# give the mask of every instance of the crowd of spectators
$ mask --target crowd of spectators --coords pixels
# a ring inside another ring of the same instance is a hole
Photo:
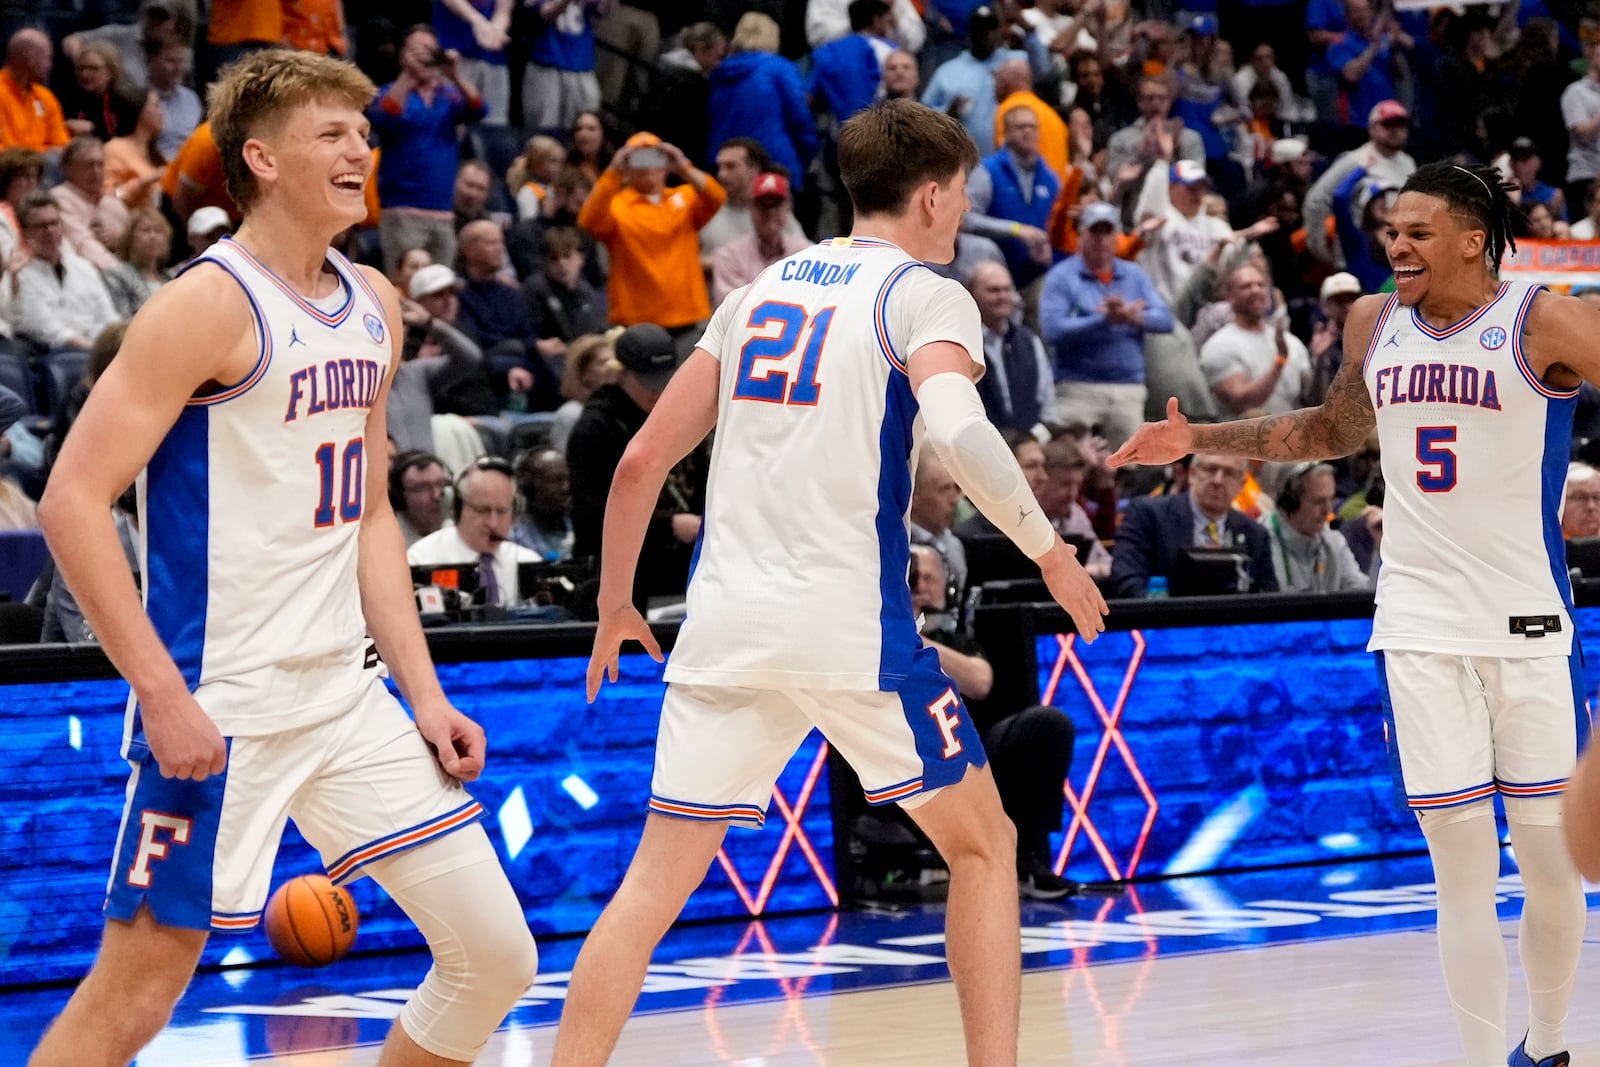
[[[960,118],[980,148],[955,261],[935,268],[968,284],[981,311],[988,374],[979,388],[1052,518],[1114,597],[1161,595],[1196,548],[1238,556],[1232,589],[1316,592],[1369,588],[1381,542],[1383,489],[1375,440],[1351,459],[1288,469],[1211,455],[1114,476],[1105,456],[1175,396],[1192,419],[1226,420],[1319,403],[1344,357],[1343,323],[1355,298],[1392,286],[1382,235],[1398,189],[1420,161],[1449,157],[1495,165],[1519,191],[1522,236],[1596,241],[1600,191],[1600,23],[1553,0],[1402,10],[1365,0],[750,0],[416,0],[371,7],[351,0],[244,0],[197,10],[194,0],[150,0],[42,13],[10,32],[0,82],[0,411],[12,412],[1,443],[0,526],[24,527],[86,387],[90,349],[237,221],[203,107],[208,73],[250,50],[294,46],[350,57],[380,86],[368,111],[377,161],[367,220],[337,241],[343,252],[384,269],[401,293],[406,345],[389,404],[392,496],[416,564],[481,563],[488,602],[516,609],[519,561],[582,565],[596,558],[612,470],[718,302],[771,264],[851,225],[834,152],[839,124],[876,100],[910,95]],[[635,593],[643,604],[682,596],[704,501],[707,449],[673,472],[652,523]],[[996,537],[930,456],[918,471],[910,532],[937,552],[955,617],[967,599],[967,544]],[[1600,534],[1599,490],[1576,474],[1570,537]],[[1586,390],[1573,454],[1600,432],[1600,403]]]

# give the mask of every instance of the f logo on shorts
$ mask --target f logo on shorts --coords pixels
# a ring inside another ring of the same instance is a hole
[[[960,754],[964,747],[955,732],[961,722],[959,714],[956,710],[960,704],[960,700],[953,689],[947,689],[941,696],[927,707],[928,714],[932,717],[942,736],[945,745],[940,757],[947,760]]]
[[[140,816],[140,837],[136,855],[128,876],[128,883],[138,888],[149,888],[153,880],[149,866],[151,861],[166,858],[170,849],[170,843],[156,839],[158,831],[165,830],[170,836],[171,844],[184,845],[188,843],[193,825],[193,819],[146,810]]]

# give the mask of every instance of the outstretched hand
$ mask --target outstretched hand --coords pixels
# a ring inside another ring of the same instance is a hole
[[[1113,468],[1134,464],[1158,466],[1173,462],[1194,451],[1193,432],[1186,417],[1181,415],[1177,398],[1169,398],[1166,420],[1143,424],[1131,438],[1108,459],[1107,464]]]
[[[656,662],[663,662],[663,654],[645,619],[631,603],[600,615],[593,649],[586,673],[587,702],[593,703],[601,687],[603,674],[614,684],[618,678],[621,646],[628,640],[638,641]]]

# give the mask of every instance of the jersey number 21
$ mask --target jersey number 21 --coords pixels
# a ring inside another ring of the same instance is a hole
[[[751,330],[768,332],[748,339],[740,350],[738,373],[732,398],[795,406],[816,406],[820,395],[817,371],[835,307],[827,307],[810,316],[800,305],[777,301],[765,301],[751,310],[747,326]],[[786,363],[799,346],[803,333],[808,335],[798,365],[791,376]]]

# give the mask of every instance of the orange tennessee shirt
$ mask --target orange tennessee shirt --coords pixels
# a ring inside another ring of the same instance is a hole
[[[322,54],[348,55],[343,14],[343,0],[284,0],[282,11],[282,27],[284,39],[292,48]]]
[[[214,45],[229,45],[251,42],[281,43],[284,37],[283,0],[216,0],[212,5],[208,40]]]
[[[44,85],[36,83],[25,89],[18,85],[9,70],[0,70],[0,146],[29,148],[41,152],[66,145],[69,138],[59,101]]]
[[[710,318],[711,308],[700,257],[698,232],[716,213],[726,200],[726,191],[708,175],[703,194],[687,184],[665,190],[657,201],[623,185],[619,171],[609,167],[601,176],[579,213],[577,224],[607,246],[612,256],[608,293],[612,323],[626,325],[650,321],[671,330]]]
[[[207,206],[222,207],[237,222],[241,217],[226,190],[221,158],[208,122],[202,122],[191,135],[168,166],[160,184],[169,200],[176,201],[181,181],[201,190],[194,204],[194,210]]]

